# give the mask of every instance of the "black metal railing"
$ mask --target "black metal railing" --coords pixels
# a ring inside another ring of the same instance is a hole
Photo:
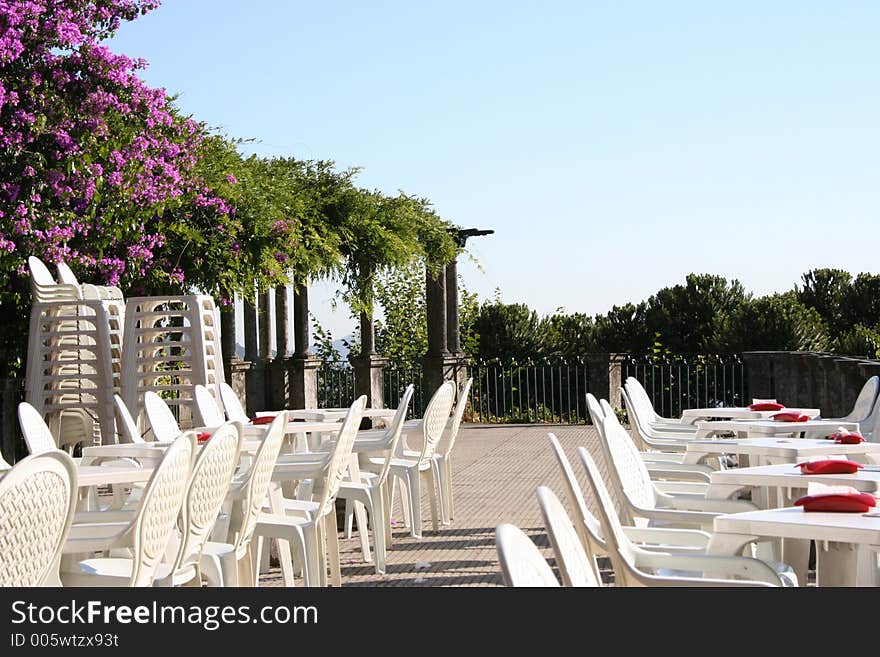
[[[642,384],[650,398],[657,413],[665,417],[678,417],[684,409],[726,406],[742,406],[748,403],[748,384],[743,363],[739,355],[644,356],[628,355],[624,359],[622,375],[623,379],[632,376]]]
[[[355,398],[355,383],[354,370],[348,361],[325,361],[318,370],[317,383],[317,398],[319,408],[342,408],[350,406]]]
[[[582,424],[588,421],[585,396],[589,389],[589,373],[586,361],[578,359],[563,360],[531,363],[512,363],[472,362],[467,365],[468,375],[474,379],[470,395],[471,408],[468,419],[475,422],[504,423],[561,423]]]
[[[407,415],[407,419],[422,418],[427,401],[424,396],[423,383],[422,379],[423,371],[422,367],[388,366],[383,369],[383,396],[385,405],[390,408],[396,408],[399,401],[406,387],[410,384],[414,384],[414,390]]]

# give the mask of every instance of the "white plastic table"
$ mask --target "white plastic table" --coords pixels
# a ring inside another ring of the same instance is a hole
[[[301,420],[321,422],[333,422],[342,421],[348,412],[349,408],[326,408],[324,409],[296,409],[287,411],[289,420]],[[391,419],[395,414],[397,409],[371,408],[364,409],[363,417],[368,418],[374,418]],[[266,415],[273,415],[277,412],[269,411],[260,411],[255,414],[259,417]]]
[[[800,507],[787,507],[779,509],[760,510],[719,516],[714,519],[714,531],[707,550],[711,554],[731,555],[741,553],[746,544],[757,539],[771,537],[787,539],[815,540],[817,545],[817,586],[875,586],[879,585],[876,550],[871,547],[880,545],[880,512],[865,514],[855,513],[806,512]]]
[[[880,443],[863,442],[856,444],[838,444],[831,440],[821,439],[761,437],[763,438],[699,440],[687,441],[683,463],[698,463],[709,457],[724,454],[736,454],[740,456],[740,467],[778,463],[794,463],[816,456],[840,455],[864,463],[875,463],[880,456]]]
[[[820,416],[820,409],[810,408],[787,408],[775,411],[757,411],[751,410],[746,407],[712,407],[710,408],[700,408],[686,409],[682,411],[680,420],[682,424],[692,425],[699,420],[706,420],[710,418],[738,419],[768,419],[778,412],[795,412],[809,415],[812,419]]]
[[[853,474],[801,474],[799,468],[793,464],[787,463],[715,471],[710,474],[710,483],[706,496],[710,498],[730,498],[738,491],[746,487],[752,488],[752,501],[764,510],[791,506],[798,497],[807,494],[808,485],[814,482],[832,486],[849,486],[857,490],[874,494],[880,493],[880,465],[869,465]],[[785,562],[794,568],[800,581],[805,581],[808,569],[810,549],[809,542],[789,538],[775,543],[771,555],[774,560]]]
[[[846,422],[831,420],[809,420],[805,422],[786,422],[771,420],[721,420],[717,421],[696,421],[697,430],[695,438],[700,439],[723,433],[735,433],[737,437],[772,436],[799,434],[805,432],[816,433],[820,432],[828,434],[834,433],[839,428],[853,432],[859,432],[859,424],[855,422]]]

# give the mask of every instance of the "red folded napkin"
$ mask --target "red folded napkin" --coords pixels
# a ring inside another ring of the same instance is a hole
[[[268,415],[264,416],[256,417],[251,419],[251,423],[257,425],[271,424],[271,422],[277,417],[273,415]]]
[[[781,404],[773,402],[763,402],[761,403],[754,403],[746,407],[750,410],[755,411],[777,411],[781,410],[785,408],[785,406]]]
[[[794,504],[803,507],[805,511],[846,512],[865,512],[876,505],[876,498],[868,493],[832,493],[828,494],[807,495],[796,500]]]
[[[800,468],[802,474],[851,474],[856,472],[864,466],[859,463],[847,460],[837,459],[824,459],[822,460],[810,461],[801,463],[796,466]]]
[[[771,416],[773,421],[788,422],[805,422],[810,419],[809,415],[792,412],[783,412],[781,413],[777,413]]]
[[[827,437],[839,444],[859,444],[865,440],[861,434],[857,432],[838,431]]]
[[[198,443],[202,443],[206,442],[211,438],[211,434],[208,432],[197,433],[197,441]]]

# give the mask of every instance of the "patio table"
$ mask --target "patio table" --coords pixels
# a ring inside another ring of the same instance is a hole
[[[805,460],[813,456],[842,455],[859,462],[874,463],[880,458],[880,443],[863,442],[856,444],[838,444],[833,441],[824,439],[788,438],[760,437],[762,438],[693,440],[687,441],[683,463],[698,463],[709,457],[724,454],[736,454],[740,456],[740,466],[745,467],[749,465],[765,465],[775,463],[793,463]]]
[[[854,474],[802,474],[794,464],[786,463],[715,471],[710,474],[710,484],[706,496],[710,498],[730,499],[738,491],[747,487],[752,488],[752,501],[764,510],[792,506],[795,500],[805,494],[810,483],[820,483],[832,486],[849,486],[857,490],[874,494],[880,493],[880,465],[868,465]],[[792,565],[801,581],[805,581],[809,563],[810,541],[787,538],[774,542],[771,558]]]
[[[787,507],[778,509],[760,510],[718,516],[714,520],[714,530],[707,552],[711,554],[729,555],[740,554],[747,543],[762,538],[800,539],[805,542],[813,539],[817,545],[816,554],[817,586],[875,586],[879,585],[876,548],[880,543],[880,512],[865,513],[806,512],[800,507]]]
[[[695,408],[682,410],[680,420],[681,424],[692,425],[699,420],[707,420],[711,418],[717,418],[738,420],[743,419],[755,420],[762,419],[769,419],[775,414],[781,412],[794,412],[809,415],[811,419],[816,418],[820,415],[820,409],[812,408],[788,408],[772,411],[755,411],[745,407],[712,407],[708,408]]]
[[[287,410],[289,420],[302,420],[322,422],[332,422],[341,421],[346,415],[349,409],[347,408],[326,408],[322,409],[301,409]],[[371,408],[364,409],[363,417],[370,418],[390,419],[394,417],[397,409]],[[272,415],[273,411],[261,411],[256,414],[257,416]]]
[[[803,422],[786,422],[771,420],[721,420],[717,421],[696,421],[697,430],[695,438],[700,439],[723,433],[734,433],[737,437],[772,436],[799,434],[806,432],[832,434],[841,427],[846,431],[859,432],[859,424],[855,422],[847,422],[831,420],[810,420]]]

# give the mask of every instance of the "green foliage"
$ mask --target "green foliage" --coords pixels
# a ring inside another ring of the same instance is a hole
[[[852,275],[843,270],[825,268],[812,270],[802,275],[802,286],[794,288],[800,302],[807,306],[815,309],[826,323],[837,333],[836,327],[841,326],[843,321],[842,312],[843,303],[852,280]]]
[[[482,304],[473,325],[475,331],[478,336],[478,348],[477,355],[482,359],[521,362],[538,359],[546,355],[546,341],[541,322],[536,312],[529,309],[525,304],[505,304],[497,300]]]
[[[384,319],[375,321],[376,341],[377,351],[390,360],[391,367],[406,368],[420,365],[421,359],[427,351],[427,327],[425,293],[425,268],[420,262],[412,262],[402,268],[391,270],[378,277],[375,286],[376,300],[383,309]]]
[[[865,358],[880,358],[880,331],[858,324],[852,329],[839,334],[832,344],[833,352],[844,355]]]
[[[830,345],[826,326],[817,310],[806,306],[798,300],[798,295],[791,291],[783,294],[776,294],[754,299],[742,304],[730,314],[722,318],[714,337],[714,350],[723,353],[733,353],[756,350],[783,350],[826,351]]]

